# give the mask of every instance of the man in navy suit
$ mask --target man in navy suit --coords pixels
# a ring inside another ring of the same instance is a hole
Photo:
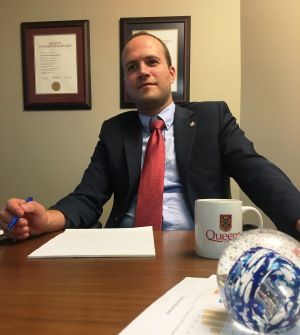
[[[171,63],[169,52],[161,40],[147,33],[140,33],[133,36],[127,43],[123,51],[122,58],[125,86],[138,110],[120,114],[103,123],[98,142],[90,163],[84,174],[81,182],[74,191],[48,210],[36,201],[26,203],[21,199],[10,199],[0,213],[0,226],[5,232],[12,217],[17,214],[20,218],[14,229],[8,233],[11,238],[21,239],[51,231],[74,227],[93,227],[101,216],[103,205],[114,194],[113,206],[106,227],[132,227],[134,223],[138,185],[146,145],[149,138],[149,120],[158,116],[165,122],[164,137],[166,153],[163,204],[163,220],[162,229],[167,230],[181,229],[190,230],[194,228],[193,217],[194,203],[197,198],[230,198],[229,177],[233,177],[246,194],[270,217],[279,229],[293,236],[299,237],[300,227],[300,194],[285,174],[266,159],[255,152],[252,144],[244,135],[224,102],[189,103],[184,106],[175,105],[172,100],[171,85],[175,79],[175,70]]]

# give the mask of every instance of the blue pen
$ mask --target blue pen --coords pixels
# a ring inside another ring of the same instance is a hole
[[[13,229],[17,222],[20,218],[21,217],[15,216],[14,216],[8,225],[8,231],[11,231]],[[28,198],[27,197],[25,201],[26,203],[32,201],[33,201],[33,197],[29,197]]]

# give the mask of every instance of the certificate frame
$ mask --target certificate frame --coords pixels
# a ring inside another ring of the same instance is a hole
[[[129,37],[136,31],[146,31],[150,33],[154,32],[153,34],[162,39],[156,32],[160,31],[164,33],[168,33],[168,31],[177,31],[178,40],[176,41],[177,45],[177,51],[175,51],[177,59],[177,66],[175,66],[177,74],[176,83],[176,90],[172,92],[174,102],[178,103],[189,102],[190,94],[190,46],[191,16],[167,16],[163,17],[149,17],[127,18],[120,18],[120,79],[120,108],[131,108],[135,106],[128,95],[124,86],[124,81],[122,63],[122,51]]]
[[[90,53],[89,30],[89,20],[72,20],[69,21],[27,22],[21,23],[22,62],[23,80],[23,96],[24,110],[69,110],[92,109],[91,96]],[[46,38],[47,44],[39,44],[35,41],[44,41]],[[47,65],[50,70],[45,71]],[[41,51],[37,48],[46,48]],[[55,82],[53,78],[59,78]],[[64,42],[69,40],[73,43]],[[68,86],[68,90],[63,88]],[[47,85],[49,80],[49,89]]]

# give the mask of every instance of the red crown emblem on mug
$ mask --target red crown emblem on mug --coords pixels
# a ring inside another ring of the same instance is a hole
[[[232,226],[232,215],[230,214],[220,214],[220,221],[219,226],[222,231],[226,232],[231,230]]]

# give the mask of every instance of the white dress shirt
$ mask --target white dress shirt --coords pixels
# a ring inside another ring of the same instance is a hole
[[[163,206],[163,215],[162,230],[194,230],[194,222],[187,208],[182,191],[182,185],[179,177],[175,155],[174,136],[174,127],[173,125],[175,109],[175,104],[173,102],[157,115],[157,116],[165,122],[164,136],[165,144],[165,170],[164,183]],[[143,127],[143,133],[142,164],[143,166],[144,155],[146,148],[146,146],[150,136],[149,123],[153,117],[151,117],[139,114],[140,120]],[[120,227],[133,227],[135,214],[137,195],[136,195],[128,211],[122,221]]]

